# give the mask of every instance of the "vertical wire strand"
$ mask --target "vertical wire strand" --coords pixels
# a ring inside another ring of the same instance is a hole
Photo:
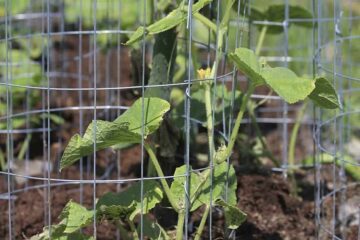
[[[96,162],[97,158],[96,153],[96,133],[97,111],[97,0],[93,0],[93,7],[92,11],[93,15],[93,130],[93,142],[94,140],[93,149],[94,153],[93,154],[93,208],[94,212],[93,223],[93,235],[96,240],[97,237],[97,225],[96,220],[97,218],[95,208],[96,210],[96,171]]]

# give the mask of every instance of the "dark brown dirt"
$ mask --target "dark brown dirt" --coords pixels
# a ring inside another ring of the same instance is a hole
[[[306,202],[289,194],[289,186],[281,176],[273,175],[245,174],[238,177],[239,191],[238,189],[239,203],[239,207],[248,214],[248,220],[238,229],[237,233],[238,239],[312,239],[315,233],[313,207],[313,202]],[[16,233],[16,239],[20,239],[24,236],[31,236],[42,231],[44,224],[44,214],[47,209],[44,200],[45,189],[39,189],[20,193],[14,202],[13,215],[13,220],[14,233]],[[65,205],[71,198],[78,203],[80,198],[79,186],[68,186],[54,187],[51,191],[51,213],[53,224],[58,221],[57,217]],[[7,202],[2,200],[0,203],[0,209],[2,213],[0,217],[0,239],[7,238],[8,223],[7,222]],[[99,224],[97,229],[98,235],[98,239],[114,239],[115,229],[112,224],[106,222]],[[221,238],[224,234],[222,225],[223,221],[223,216],[214,211],[215,226],[213,226],[213,232],[214,236]],[[91,208],[93,203],[92,184],[84,185],[83,194],[84,199],[83,204],[87,207]],[[95,195],[100,196],[108,191],[116,191],[116,186],[113,184],[99,184]],[[73,179],[79,177],[76,168],[72,167],[66,172],[66,177]],[[92,229],[88,229],[86,232],[91,233]],[[195,221],[195,225],[199,224]],[[204,238],[206,240],[206,232]]]

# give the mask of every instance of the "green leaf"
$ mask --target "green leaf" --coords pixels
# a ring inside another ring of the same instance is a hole
[[[186,165],[183,165],[183,166],[176,168],[174,175],[174,179],[170,187],[170,189],[180,208],[185,208],[186,204],[185,191],[186,185],[185,187],[186,177]],[[202,186],[206,180],[202,175],[197,172],[190,169],[189,184],[190,188],[188,193],[190,197],[189,202],[190,200],[190,204],[194,203],[195,200],[200,192],[200,190]],[[195,211],[198,206],[196,207],[191,207],[191,211]]]
[[[260,73],[261,71],[261,66],[259,62],[258,58],[252,50],[245,48],[237,48],[234,53],[229,53],[229,58],[236,64],[237,68],[247,76],[249,77],[252,82],[255,86],[263,84],[265,80],[263,78]]]
[[[291,104],[304,99],[315,89],[315,81],[312,79],[298,77],[295,73],[288,69],[283,67],[277,67],[273,68],[267,67],[262,69],[261,74],[265,80],[266,83],[281,97],[286,101]]]
[[[227,228],[236,230],[246,219],[247,217],[247,215],[243,212],[235,205],[231,205],[220,199],[216,201],[216,204],[223,207],[225,214],[225,219]]]
[[[320,107],[329,109],[333,109],[340,108],[340,102],[338,98],[338,96],[334,88],[330,82],[325,78],[324,77],[320,77],[315,80],[315,89],[310,93],[309,97],[314,103]]]
[[[210,177],[210,170],[203,171],[203,175],[207,175],[205,184],[203,184],[200,194],[194,203],[192,208],[196,208],[204,204],[210,205],[210,201],[215,201],[221,198],[227,199],[227,202],[231,204],[236,204],[237,200],[236,201],[237,178],[233,166],[224,162],[214,166],[213,173],[213,178]]]
[[[141,27],[138,28],[135,32],[125,44],[128,45],[132,44],[136,42],[141,39],[144,34],[156,34],[170,29],[177,26],[183,22],[186,21],[188,15],[187,11],[188,7],[183,5],[180,5],[179,7],[172,11],[165,17],[145,28]],[[213,1],[211,0],[199,0],[197,3],[193,4],[192,9],[192,14],[196,13],[206,5]]]
[[[88,225],[92,222],[94,214],[93,210],[88,210],[84,207],[83,206],[72,201],[69,201],[63,210],[60,216],[60,218],[62,221],[62,225],[66,226],[62,233],[73,233]]]
[[[30,240],[95,240],[93,236],[87,236],[83,234],[80,232],[69,233],[64,233],[64,229],[67,227],[63,224],[63,222],[58,223],[60,224],[49,226],[51,227],[44,227],[43,232],[39,234],[35,235],[30,238]],[[50,235],[50,228],[51,230],[51,238]]]
[[[289,103],[294,103],[298,101],[303,100],[315,89],[315,80],[311,79],[304,78],[298,77],[295,73],[288,69],[283,67],[277,67],[273,68],[268,66],[262,66],[259,62],[256,55],[252,50],[245,48],[237,48],[234,53],[229,54],[230,59],[234,61],[238,69],[251,79],[253,85],[256,86],[266,83],[270,87],[282,98]]]
[[[278,4],[280,5],[272,5],[265,11],[264,15],[265,19],[263,20],[267,20],[273,22],[281,22],[285,21],[285,15],[286,5],[282,4]],[[303,19],[306,20],[306,19],[310,20],[314,17],[313,16],[309,11],[300,6],[290,6],[292,5],[288,6],[289,15],[289,19],[295,19],[299,20]],[[267,32],[271,34],[278,34],[284,31],[284,27],[282,26],[278,26],[270,25],[272,26],[268,26],[268,28]],[[291,22],[291,24],[297,25],[303,27],[310,28],[314,27],[312,21],[293,21],[295,22]]]
[[[169,240],[170,238],[167,234],[165,230],[156,222],[150,219],[151,218],[147,215],[145,215],[143,219],[143,235],[147,237],[151,240]],[[139,224],[137,228],[138,235],[140,236],[141,230],[141,224]]]
[[[60,163],[60,170],[71,165],[82,157],[93,153],[94,149],[94,139],[96,139],[96,151],[103,149],[122,143],[140,143],[142,138],[154,132],[160,125],[163,119],[164,114],[170,109],[170,105],[167,101],[157,98],[144,98],[144,105],[142,108],[142,99],[138,99],[124,114],[117,118],[114,122],[110,122],[99,120],[90,124],[87,129],[83,137],[77,134],[73,136],[65,150]],[[144,110],[144,126],[142,123],[142,110]],[[144,129],[144,135],[140,134]]]
[[[134,184],[126,190],[122,192],[118,193],[114,193],[110,192],[101,197],[98,201],[96,207],[98,217],[101,218],[106,217],[104,218],[111,219],[128,218],[132,221],[136,215],[141,213],[141,205],[143,208],[142,215],[148,213],[158,203],[162,200],[163,194],[161,189],[158,183],[154,180],[147,180],[143,182],[143,198],[141,198],[141,181]]]
[[[142,98],[140,98],[123,114],[117,118],[114,122],[122,124],[124,123],[128,124],[128,127],[131,132],[141,135],[142,131],[142,127],[144,127],[144,137],[152,133],[158,129],[163,119],[165,113],[170,110],[170,104],[166,101],[162,99],[158,98],[144,98],[144,107],[142,103]],[[142,122],[142,110],[144,110],[144,118]]]

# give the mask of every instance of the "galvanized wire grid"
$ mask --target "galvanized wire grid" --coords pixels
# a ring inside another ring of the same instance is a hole
[[[5,187],[0,189],[0,201],[5,201],[8,206],[8,221],[4,223],[7,227],[5,239],[14,239],[20,234],[14,218],[17,209],[15,204],[21,193],[41,191],[44,208],[44,227],[54,224],[52,210],[59,187],[72,185],[80,204],[89,204],[87,189],[91,189],[92,200],[90,204],[95,209],[96,198],[100,196],[102,186],[115,185],[117,191],[137,181],[143,182],[149,179],[160,179],[156,177],[150,178],[144,173],[145,155],[142,142],[139,155],[140,171],[139,176],[122,176],[121,164],[130,156],[122,151],[105,151],[101,157],[104,166],[101,175],[97,166],[100,157],[96,152],[86,160],[81,159],[77,169],[77,178],[69,178],[66,174],[58,172],[58,166],[64,147],[68,144],[61,138],[65,131],[74,131],[71,127],[76,124],[76,132],[66,133],[70,136],[77,132],[81,135],[92,120],[113,120],[130,105],[123,94],[135,91],[142,93],[149,87],[164,88],[181,88],[185,91],[186,107],[184,113],[184,132],[185,140],[183,160],[188,170],[186,176],[190,175],[190,131],[197,125],[201,125],[201,121],[192,117],[190,111],[191,95],[190,86],[200,83],[193,74],[192,55],[193,43],[205,52],[204,62],[210,65],[216,48],[213,44],[199,43],[193,36],[195,30],[192,15],[188,16],[186,29],[179,41],[187,50],[185,79],[179,83],[151,86],[145,85],[145,61],[151,54],[152,46],[143,41],[141,45],[141,79],[137,84],[129,83],[128,75],[131,65],[127,56],[129,49],[121,44],[125,35],[133,32],[135,28],[123,29],[120,16],[116,25],[109,23],[100,25],[94,10],[90,19],[91,27],[83,28],[85,20],[79,15],[77,24],[71,25],[66,22],[65,1],[43,0],[30,0],[24,13],[11,14],[12,0],[0,1],[6,11],[5,17],[1,18],[1,42],[8,46],[5,57],[1,59],[1,68],[5,69],[6,75],[1,77],[0,89],[6,92],[4,99],[6,110],[0,117],[0,121],[6,125],[6,129],[0,129],[1,138],[6,140],[5,159],[8,167],[0,172],[1,182]],[[325,23],[338,20],[340,16],[333,18],[331,13],[327,16],[323,16],[327,2],[310,0],[303,4],[317,16],[317,41],[310,35],[303,39],[301,43],[294,45],[289,37],[297,30],[289,27],[292,22],[306,21],[302,19],[290,19],[287,7],[284,22],[256,21],[249,27],[245,17],[252,13],[247,9],[241,9],[239,0],[237,11],[238,18],[229,24],[239,29],[236,33],[235,46],[248,46],[255,49],[258,36],[257,25],[281,26],[285,29],[283,34],[265,43],[262,51],[268,63],[275,66],[290,66],[294,64],[302,64],[303,69],[301,74],[313,75],[313,52],[315,47],[318,68],[328,72],[325,63],[329,62],[320,54],[327,45],[328,29],[322,27]],[[280,138],[282,167],[273,169],[286,175],[288,167],[288,151],[289,125],[295,121],[295,112],[300,106],[289,106],[276,96],[267,96],[267,93],[256,93],[251,97],[257,101],[267,98],[274,102],[274,106],[259,109],[257,121],[264,124],[275,124],[282,128]],[[335,137],[342,135],[340,128],[350,132],[351,125],[338,125],[344,114],[356,114],[347,109],[330,121],[324,121],[320,118],[316,134],[318,157],[323,149],[321,132],[330,125],[334,126],[334,142],[335,150],[330,152],[333,156],[340,151],[347,139]],[[232,92],[246,80],[234,70],[230,71],[226,66],[226,59],[223,58],[214,85],[221,84],[231,86]],[[325,197],[337,200],[336,187],[328,196],[321,192],[321,164],[317,164],[318,195],[317,220],[320,229],[335,233],[335,216],[333,223],[327,227],[322,220],[322,202]],[[25,40],[30,52],[36,43],[43,53],[36,61],[32,59],[24,61],[13,59],[11,52],[16,49],[15,42]],[[26,74],[33,75],[36,67],[41,67],[43,78],[40,85],[33,85],[28,82],[15,83],[20,77],[12,70],[18,66],[28,70]],[[108,9],[109,13],[114,9],[122,9],[123,2],[119,0],[79,0],[81,7],[89,2],[92,9],[103,8]],[[17,145],[20,139],[34,138],[36,135],[39,149],[26,149],[22,162],[17,159]],[[338,67],[339,62],[336,58],[329,60],[337,63],[328,71],[333,75],[335,84],[341,78],[355,85],[357,78],[350,75],[343,76]],[[137,17],[136,26],[144,25],[148,6],[145,0],[138,0],[133,2],[142,8],[143,15]],[[233,116],[227,120],[223,113],[223,132],[218,133],[226,139],[230,136]],[[105,37],[116,41],[110,48],[100,48],[98,39]],[[13,102],[14,96],[19,89],[25,89],[21,107]],[[59,125],[53,124],[49,114],[57,115],[69,122]],[[18,128],[11,121],[19,117],[26,118],[25,126]],[[187,216],[183,231],[187,233],[193,231],[192,223]],[[34,175],[31,169],[36,159],[42,171]],[[310,129],[313,123],[310,116],[303,121],[304,129]],[[338,46],[340,39],[351,42],[349,38],[334,35],[334,46]],[[357,94],[349,85],[349,89],[339,92],[344,99],[347,94]],[[143,216],[139,221],[141,232],[139,237],[143,238]],[[33,94],[38,94],[38,101],[34,104],[30,103]],[[212,3],[208,8],[219,8],[220,0]],[[95,238],[98,231],[95,220],[92,231]],[[296,1],[283,0],[284,5],[296,4]],[[212,216],[210,213],[208,223],[209,229],[212,229]],[[334,183],[339,180],[334,166]],[[194,1],[187,1],[190,10]],[[356,64],[349,59],[349,63],[356,69]],[[302,52],[302,54],[288,54],[292,51]],[[231,43],[227,42],[224,49],[228,49]],[[247,124],[251,121],[244,118],[243,123]],[[251,6],[259,1],[249,1]],[[342,11],[336,8],[334,12],[338,14]],[[65,196],[69,201],[74,195]],[[116,239],[120,239],[120,235],[116,232]],[[220,15],[216,16],[218,26]],[[38,119],[38,124],[33,123],[34,119]],[[212,230],[208,236],[212,240]],[[90,9],[80,9],[86,11],[91,13]],[[348,18],[356,20],[355,15]],[[356,41],[356,37],[351,37],[352,41]],[[341,1],[334,1],[338,6]],[[237,234],[230,234],[235,239]],[[272,3],[280,3],[277,1],[268,1]],[[144,120],[144,112],[140,118]],[[185,234],[186,240],[190,236]]]
[[[342,103],[342,109],[338,111],[323,111],[317,110],[316,114],[317,120],[315,138],[317,144],[316,155],[316,208],[317,238],[322,239],[360,239],[360,201],[359,178],[352,177],[350,170],[356,173],[360,173],[359,150],[358,140],[359,136],[359,82],[358,59],[359,34],[358,29],[360,17],[359,2],[351,1],[331,1],[327,3],[330,8],[323,8],[324,1],[317,1],[316,5],[318,21],[315,60],[318,74],[325,74],[333,79]],[[330,161],[330,165],[323,162]]]

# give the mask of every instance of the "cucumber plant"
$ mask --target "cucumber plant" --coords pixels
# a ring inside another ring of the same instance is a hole
[[[239,110],[229,140],[221,146],[215,147],[213,132],[214,122],[212,104],[218,90],[214,83],[219,62],[225,55],[223,44],[226,35],[232,7],[236,1],[228,0],[219,27],[209,19],[201,14],[200,10],[212,1],[208,0],[198,0],[191,8],[191,13],[195,18],[200,19],[212,31],[217,31],[217,40],[216,57],[211,68],[197,71],[202,85],[197,89],[203,97],[205,107],[196,111],[203,109],[207,128],[209,149],[209,167],[204,170],[197,170],[188,165],[179,166],[172,175],[172,181],[168,182],[155,152],[155,146],[149,136],[158,130],[171,107],[168,101],[159,97],[145,96],[136,100],[130,108],[112,122],[99,120],[94,120],[88,127],[83,136],[76,134],[70,140],[65,150],[60,163],[61,170],[75,163],[81,158],[97,151],[121,144],[143,144],[159,180],[147,179],[136,183],[120,193],[108,193],[98,199],[95,209],[90,210],[72,201],[68,203],[61,214],[59,223],[44,229],[43,233],[32,237],[33,240],[58,239],[94,239],[82,233],[81,229],[106,219],[114,222],[124,238],[139,239],[140,233],[151,239],[183,239],[183,228],[187,211],[191,213],[202,207],[203,215],[194,237],[200,239],[212,206],[218,206],[224,210],[226,228],[233,230],[238,228],[246,219],[246,214],[238,208],[236,192],[237,186],[237,179],[234,168],[228,160],[232,153],[242,120],[252,94],[257,87],[265,85],[278,94],[282,99],[291,104],[308,98],[322,107],[327,107],[339,104],[336,92],[326,78],[320,77],[312,79],[299,77],[290,69],[282,67],[272,67],[260,60],[253,50],[245,48],[238,48],[227,56],[240,72],[248,78],[249,82],[247,90],[238,95]],[[145,35],[153,35],[162,33],[177,27],[186,22],[189,7],[182,3],[164,18],[146,27],[139,27],[126,43],[130,45],[138,41]],[[175,236],[151,219],[151,211],[158,203],[162,202],[165,197],[172,208],[178,215],[178,219]],[[143,215],[142,231],[136,225],[137,215]]]

